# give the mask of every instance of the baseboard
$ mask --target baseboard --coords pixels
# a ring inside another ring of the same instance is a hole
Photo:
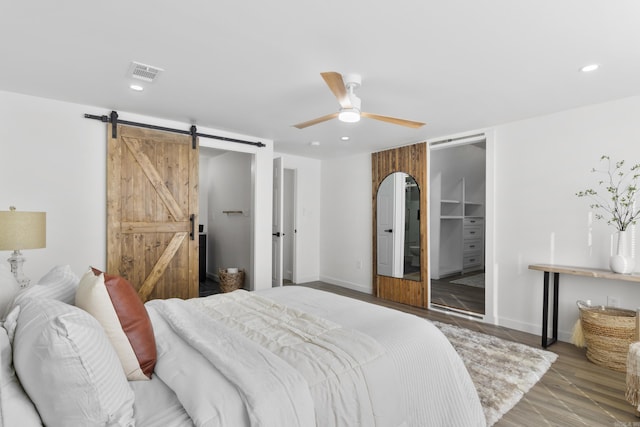
[[[497,318],[497,325],[520,331],[529,333],[540,336],[541,334],[542,326],[539,324],[532,324],[505,318]],[[558,330],[558,340],[561,341],[571,343],[572,331],[568,331]],[[551,337],[552,333],[550,328],[548,332],[548,337]]]
[[[316,276],[312,277],[298,277],[295,283],[300,284],[318,281],[321,280]]]
[[[320,281],[350,289],[368,294],[372,294],[372,288],[355,283],[345,281],[328,276],[320,276]]]

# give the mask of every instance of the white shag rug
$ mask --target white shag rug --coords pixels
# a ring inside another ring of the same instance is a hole
[[[432,322],[443,332],[461,357],[476,387],[486,418],[488,427],[494,424],[517,403],[535,383],[539,381],[558,357],[555,353],[506,340],[445,323],[434,321]]]

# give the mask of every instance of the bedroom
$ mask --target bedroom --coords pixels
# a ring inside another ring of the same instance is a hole
[[[533,6],[529,12],[540,19],[557,12],[561,22],[584,23],[568,35],[564,26],[554,21],[549,33],[557,38],[558,49],[567,54],[566,61],[555,63],[540,48],[523,66],[536,64],[526,77],[503,76],[512,96],[492,99],[490,91],[484,91],[480,105],[506,105],[508,109],[522,108],[519,118],[484,123],[476,111],[463,110],[464,90],[436,100],[424,116],[399,106],[418,89],[402,80],[403,69],[416,68],[415,59],[390,52],[388,62],[398,62],[399,75],[379,80],[387,92],[403,92],[397,107],[381,113],[427,121],[425,139],[463,135],[482,128],[493,132],[493,142],[488,144],[488,195],[493,213],[493,226],[487,230],[487,307],[485,321],[538,335],[541,327],[542,296],[540,273],[528,270],[528,264],[554,262],[559,264],[607,267],[610,228],[600,222],[593,225],[591,246],[588,239],[587,203],[573,195],[584,186],[590,171],[602,154],[636,163],[639,158],[640,102],[635,41],[639,39],[634,23],[640,12],[634,2],[624,2],[615,7],[597,1],[585,10],[580,2],[568,2],[561,11],[551,4]],[[70,47],[50,56],[36,48],[45,37],[54,38],[59,28],[41,33],[33,30],[74,15],[71,11],[40,4],[36,13],[27,2],[12,23],[11,13],[2,13],[2,45],[3,67],[0,71],[0,181],[0,206],[47,212],[47,249],[27,251],[26,275],[38,279],[53,265],[70,264],[76,273],[105,260],[105,193],[105,167],[105,125],[82,118],[85,113],[103,115],[116,108],[125,118],[181,128],[191,122],[189,103],[198,98],[197,91],[175,99],[176,116],[138,110],[139,95],[113,88],[130,102],[97,104],[81,95],[71,100],[63,96],[77,84],[88,94],[96,81],[108,80],[121,85],[131,59],[166,67],[166,74],[146,92],[153,96],[174,71],[164,59],[166,51],[177,61],[192,61],[183,48],[193,42],[188,39],[150,53],[121,46],[106,51],[123,49],[120,62],[112,65],[113,73],[87,66],[83,61],[89,54],[99,56],[113,35],[105,31],[85,47],[78,46],[91,26],[101,28],[105,11],[85,10],[98,21],[87,19],[76,32],[56,40],[56,46]],[[218,117],[237,114],[253,99],[251,117],[266,112],[278,92],[268,99],[258,99],[250,92],[242,102],[228,95],[221,110],[217,91],[206,106],[216,114],[197,117],[199,128],[210,133],[263,140],[268,146],[255,151],[256,167],[254,267],[256,277],[271,277],[271,185],[272,159],[277,156],[306,176],[298,211],[314,234],[301,245],[309,248],[298,262],[301,281],[320,280],[367,293],[372,289],[370,153],[378,148],[354,154],[348,150],[365,142],[352,140],[346,148],[326,140],[319,148],[328,152],[319,156],[302,132],[292,149],[246,123],[247,116],[221,125]],[[294,110],[277,123],[282,127],[331,112],[335,102],[319,77],[320,71],[361,72],[363,76],[362,96],[367,109],[378,113],[366,89],[374,90],[373,70],[361,69],[355,57],[375,58],[376,50],[366,43],[348,45],[340,58],[323,60],[330,47],[303,55],[301,69],[271,68],[285,75],[277,88],[297,99]],[[574,302],[585,298],[604,305],[609,297],[617,297],[627,309],[640,305],[640,290],[626,283],[566,276],[560,297],[560,340],[568,341],[578,312]],[[561,74],[579,95],[573,104],[551,111],[540,111],[527,102],[539,91],[552,99],[563,87],[541,87],[528,83],[548,74]],[[73,71],[50,80],[36,72],[40,57],[47,68],[84,63],[83,73],[93,77],[83,86]],[[443,128],[433,121],[439,104],[469,120],[464,128]],[[500,11],[501,4],[485,25],[515,32],[507,13],[522,16],[519,10]],[[269,61],[282,61],[293,53],[276,47],[269,51],[273,57],[258,56],[259,71],[269,70]],[[242,68],[251,68],[255,61],[233,51],[222,50],[217,53]],[[587,60],[603,63],[597,74],[586,76],[577,71]],[[471,35],[458,23],[451,32],[460,49]],[[525,26],[532,31],[521,42],[533,43],[541,23],[534,21]],[[193,12],[185,5],[178,18],[190,27]],[[276,26],[262,24],[260,30],[281,38]],[[496,53],[483,64],[499,62],[509,50]],[[405,135],[392,145],[417,142],[419,138]],[[468,73],[472,87],[482,86],[483,79]],[[205,142],[215,148],[230,149],[228,144],[212,140]],[[207,27],[212,16],[197,16],[199,26]],[[236,36],[245,44],[250,36],[244,31]],[[365,12],[353,7],[350,14],[361,18]],[[375,27],[380,15],[367,10]],[[248,83],[258,85],[262,77],[257,73]],[[472,28],[471,17],[461,14],[460,18]],[[455,6],[469,6],[457,1],[448,12],[455,16]],[[576,11],[585,13],[583,22],[575,18]],[[433,99],[432,88],[420,95]],[[350,20],[344,17],[340,24],[347,28]],[[483,59],[483,50],[471,59]],[[3,5],[9,12],[18,5]],[[331,42],[344,42],[334,34]],[[326,18],[326,11],[313,11]],[[269,43],[257,44],[265,50]],[[252,150],[234,146],[233,150]]]

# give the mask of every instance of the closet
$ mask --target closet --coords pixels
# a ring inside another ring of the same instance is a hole
[[[465,177],[446,177],[443,183],[442,171],[432,175],[431,186],[431,228],[432,248],[437,248],[437,259],[433,260],[436,253],[432,253],[431,277],[437,279],[459,273],[463,274],[471,271],[484,269],[484,182],[477,185],[470,185]]]
[[[430,277],[437,280],[446,277],[484,270],[485,226],[486,160],[486,144],[483,135],[469,142],[465,140],[455,143],[430,144],[430,198],[429,202],[430,214]]]

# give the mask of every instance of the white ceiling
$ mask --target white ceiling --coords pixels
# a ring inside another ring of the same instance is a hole
[[[82,0],[45,1],[3,0],[0,4],[0,89],[106,108],[132,112],[273,139],[276,151],[321,158],[367,152],[638,94],[640,90],[640,1],[634,0],[439,0],[366,1],[362,0],[183,1],[149,0],[99,2]],[[335,112],[339,105],[318,73],[325,71],[361,74],[363,85],[357,92],[364,111],[428,123],[417,130],[367,119],[352,125],[333,120],[300,131],[291,125]],[[132,60],[165,69],[161,76],[143,92],[130,91],[126,75]],[[580,66],[599,62],[601,69],[591,74],[579,73]],[[343,134],[352,137],[348,143],[338,140]],[[320,147],[310,147],[310,141],[320,141]]]

